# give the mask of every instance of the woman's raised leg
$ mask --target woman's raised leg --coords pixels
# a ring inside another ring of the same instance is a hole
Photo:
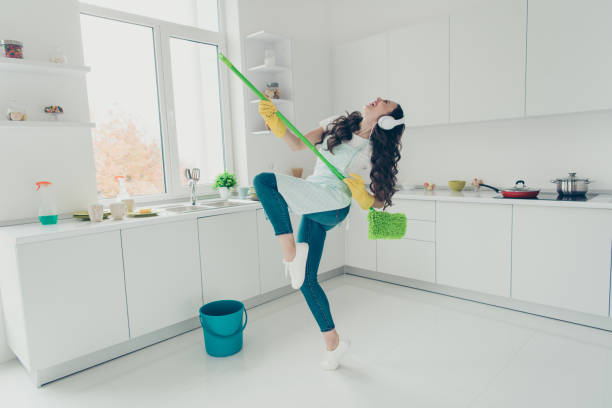
[[[259,199],[269,220],[272,224],[276,235],[279,239],[283,255],[284,261],[292,261],[296,253],[296,246],[287,205],[285,200],[279,192],[277,185],[276,177],[273,173],[265,172],[256,175],[253,181],[256,192]]]

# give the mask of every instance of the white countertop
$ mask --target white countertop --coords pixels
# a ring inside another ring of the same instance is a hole
[[[394,195],[394,199],[421,200],[448,201],[455,202],[466,202],[496,204],[561,207],[572,208],[589,208],[612,209],[612,194],[599,194],[595,197],[587,201],[556,201],[552,200],[520,199],[496,198],[501,197],[498,193],[491,191],[471,191],[455,192],[448,190],[435,190],[431,192],[423,190],[400,190]]]
[[[41,225],[39,222],[0,227],[0,236],[3,240],[18,244],[78,236],[83,234],[98,233],[122,229],[135,228],[169,222],[173,222],[230,213],[254,210],[262,207],[260,201],[244,200],[230,200],[245,204],[239,206],[205,210],[186,213],[177,213],[169,212],[163,209],[172,205],[165,205],[157,207],[153,206],[152,209],[158,211],[158,216],[133,218],[127,217],[121,220],[113,220],[109,217],[101,222],[93,222],[75,219],[60,219],[56,225]],[[174,205],[181,205],[181,203],[175,203]],[[205,204],[204,201],[197,204]]]
[[[259,201],[242,201],[244,205],[226,208],[211,209],[188,213],[173,213],[161,209],[158,216],[138,218],[131,218],[127,217],[122,220],[116,221],[109,218],[101,222],[93,222],[71,219],[60,220],[57,225],[42,225],[38,223],[21,224],[12,226],[0,227],[0,237],[4,240],[18,244],[78,236],[84,234],[95,233],[153,225],[166,222],[172,222],[210,216],[258,209],[263,207]],[[519,205],[576,208],[587,208],[612,209],[612,194],[601,194],[587,201],[558,201],[542,200],[508,199],[496,198],[500,195],[492,191],[466,191],[458,193],[447,190],[437,190],[430,192],[423,190],[400,190],[395,194],[394,199],[401,200],[422,200],[481,203],[505,205]]]

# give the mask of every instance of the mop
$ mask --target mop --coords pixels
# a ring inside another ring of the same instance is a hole
[[[371,207],[368,211],[368,237],[370,240],[383,239],[401,239],[404,235],[406,231],[406,215],[399,213],[391,213],[382,211],[378,211]],[[316,148],[281,112],[277,110],[276,114],[292,133],[301,139],[301,140],[341,181],[346,177],[334,167]],[[222,54],[218,53],[219,58],[230,70],[234,72],[239,79],[248,87],[262,100],[268,100],[223,54]]]

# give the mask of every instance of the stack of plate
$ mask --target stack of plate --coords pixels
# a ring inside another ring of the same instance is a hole
[[[72,214],[74,219],[75,218],[82,220],[88,221],[90,220],[89,216],[88,211],[84,210],[86,211],[77,211]],[[108,218],[111,214],[110,210],[109,209],[105,209],[103,215],[104,219]]]

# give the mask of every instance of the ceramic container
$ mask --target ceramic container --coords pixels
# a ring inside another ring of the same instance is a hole
[[[104,210],[104,206],[101,204],[96,204],[98,203],[94,204],[90,204],[88,207],[88,212],[90,220],[90,221],[95,222],[100,222],[103,220]]]
[[[127,207],[125,203],[121,202],[116,202],[118,203],[111,203],[110,205],[111,215],[114,220],[121,220],[125,216]]]

